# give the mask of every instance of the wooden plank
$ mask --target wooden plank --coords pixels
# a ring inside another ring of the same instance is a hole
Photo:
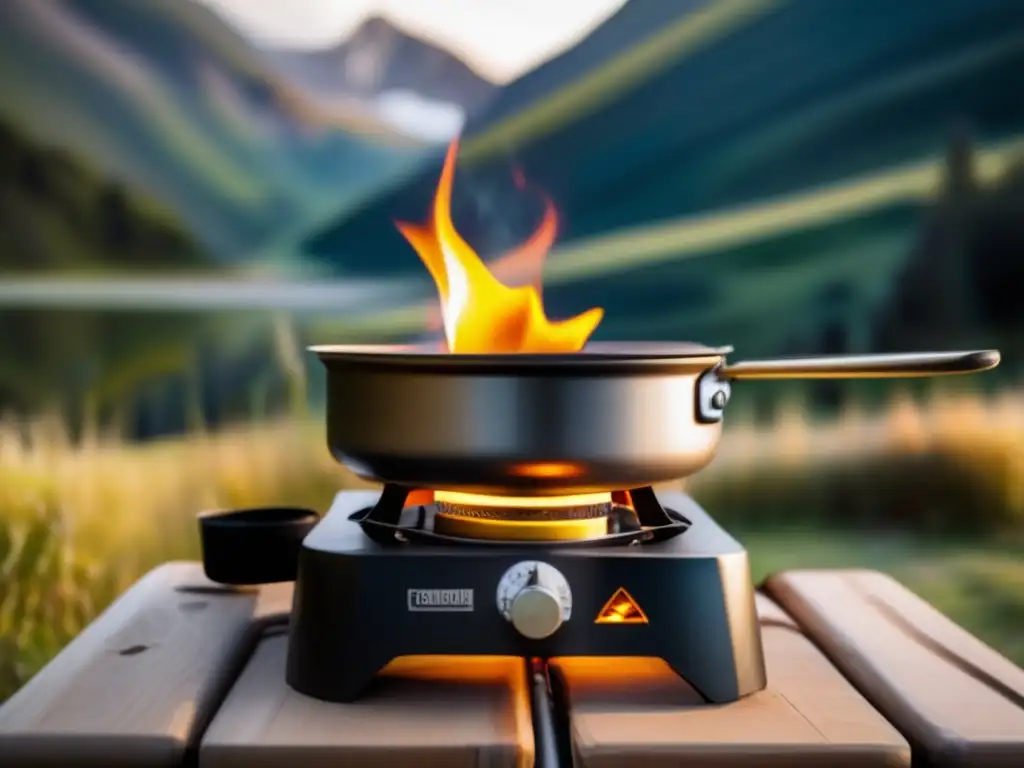
[[[932,766],[970,766],[974,768],[1024,765],[1024,672],[885,574],[869,571],[796,571],[776,575],[767,581],[767,588],[844,673],[912,742],[916,758]]]
[[[738,768],[820,766],[835,768],[909,765],[910,750],[905,740],[846,681],[780,609],[762,596],[758,596],[769,688],[737,702],[724,705],[706,705],[697,692],[658,659],[558,659],[551,664],[568,706],[575,765],[588,768],[622,768],[639,765],[649,768],[685,765]]]
[[[205,579],[200,563],[178,562],[156,568],[131,587],[44,668],[0,708],[0,754],[4,765],[74,768],[136,768],[180,765],[189,746],[205,726],[241,664],[267,625],[283,620],[290,609],[291,584],[283,584],[262,590],[221,587]]]
[[[325,768],[343,765],[347,768],[400,768],[404,766],[448,768],[528,768],[533,764],[534,746],[525,663],[520,659],[497,657],[409,657],[396,660],[384,670],[368,693],[354,704],[327,703],[296,693],[285,684],[287,636],[273,629],[264,637],[201,741],[199,756],[199,768]]]

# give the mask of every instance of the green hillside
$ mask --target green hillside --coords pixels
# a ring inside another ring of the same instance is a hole
[[[973,151],[966,147],[972,193],[949,197],[952,155],[753,205],[617,231],[606,236],[579,241],[556,251],[548,264],[544,303],[554,316],[566,316],[597,304],[607,310],[595,339],[694,339],[713,344],[734,344],[744,356],[853,351],[966,344],[1018,348],[1007,340],[1024,327],[1024,316],[1013,288],[1020,280],[1024,208],[1024,140]],[[437,302],[425,285],[424,304],[347,322],[325,320],[315,328],[318,340],[407,339],[424,331],[425,308]],[[937,274],[936,257],[952,246],[961,266],[953,277]],[[969,323],[953,317],[943,318],[944,305],[963,302],[974,307]],[[910,298],[912,304],[934,308],[931,319],[902,306]],[[938,279],[921,280],[922,273]]]
[[[418,147],[391,143],[354,122],[346,127],[341,115],[330,125],[305,124],[285,83],[279,83],[242,39],[208,10],[187,0],[62,0],[52,3],[12,0],[0,6],[0,116],[50,143],[68,148],[111,174],[128,181],[170,206],[217,256],[240,257],[326,198],[340,207],[397,168],[419,156]]]
[[[0,124],[0,280],[13,275],[117,271],[151,275],[185,269],[192,273],[212,266],[205,252],[171,214],[132,189],[100,173],[66,151],[34,144],[7,124]],[[205,319],[146,315],[128,318],[116,313],[17,309],[0,309],[0,408],[37,409],[79,399],[122,361],[147,359],[151,370],[181,367]]]
[[[211,264],[203,249],[171,213],[117,181],[109,179],[66,151],[34,144],[8,124],[0,123],[0,270],[5,276],[15,272],[44,272],[56,269],[78,272],[116,268],[120,270],[191,269],[207,267]]]
[[[608,310],[599,337],[695,338],[708,343],[729,342],[753,355],[816,348],[832,320],[826,311],[833,295],[844,295],[843,323],[866,328],[854,347],[871,346],[869,325],[876,305],[885,301],[923,228],[942,179],[942,162],[955,127],[966,123],[982,152],[987,176],[1000,173],[1024,137],[1024,103],[1007,95],[1024,91],[1024,5],[1006,0],[891,4],[882,0],[794,0],[766,3],[736,1],[704,7],[681,6],[679,18],[582,78],[465,137],[452,207],[459,228],[486,257],[494,257],[525,236],[537,221],[536,203],[512,182],[513,163],[555,200],[563,216],[560,243],[549,264],[545,297],[555,315],[574,313],[599,303]],[[430,284],[417,257],[393,226],[394,219],[419,219],[427,212],[440,164],[316,233],[305,243],[310,256],[345,272],[420,277],[429,296]],[[421,315],[396,313],[376,319],[380,331],[411,333]]]
[[[523,197],[510,178],[512,162],[555,199],[563,214],[562,243],[669,218],[744,205],[942,154],[955,122],[966,119],[984,141],[1024,133],[1024,103],[1006,95],[1024,89],[1024,5],[1004,0],[983,0],[967,5],[954,0],[896,6],[877,0],[791,0],[748,14],[737,13],[714,26],[691,13],[680,19],[675,60],[641,74],[627,53],[607,65],[602,79],[615,83],[614,67],[626,67],[638,78],[611,98],[582,105],[568,86],[564,113],[558,113],[555,96],[546,99],[549,121],[528,121],[513,131],[504,120],[466,138],[453,206],[461,227],[484,251],[498,252],[526,234],[529,219],[514,227],[498,218],[522,219]],[[438,166],[432,166],[404,186],[339,219],[307,240],[307,252],[348,271],[394,274],[418,269],[392,219],[423,216],[437,179]],[[361,259],[353,243],[374,243],[373,258]],[[701,27],[686,38],[687,23]],[[490,137],[496,133],[505,137],[504,147]]]

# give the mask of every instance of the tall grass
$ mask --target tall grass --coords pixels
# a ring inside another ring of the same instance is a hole
[[[143,446],[126,445],[115,436],[90,433],[73,443],[57,418],[30,422],[0,421],[0,701],[39,668],[118,594],[152,566],[169,559],[198,557],[195,512],[210,508],[286,503],[325,509],[336,490],[359,483],[329,457],[319,422],[297,419],[190,436]],[[769,428],[729,424],[718,462],[691,482],[691,492],[721,520],[737,523],[796,521],[818,525],[853,522],[915,526],[957,524],[973,529],[1019,530],[1024,520],[1024,393],[1014,390],[983,400],[971,395],[935,395],[922,404],[899,399],[879,418],[852,411],[833,423],[812,425],[796,409],[787,411]]]
[[[790,520],[823,522],[833,526],[874,526],[907,528],[922,532],[987,533],[1024,526],[1024,391],[1014,388],[992,395],[937,391],[921,402],[904,395],[897,396],[883,413],[873,416],[850,406],[837,421],[825,424],[810,424],[805,411],[796,405],[783,410],[773,425],[757,429],[732,426],[714,464],[689,482],[691,493],[721,517],[778,524]]]
[[[0,424],[0,697],[42,665],[118,594],[151,567],[168,559],[198,557],[194,513],[207,508],[283,503],[323,507],[339,487],[352,481],[330,458],[322,442],[308,426],[285,423],[186,438],[142,447],[128,447],[113,439],[94,438],[76,445],[67,440],[58,420],[45,420],[28,425]]]

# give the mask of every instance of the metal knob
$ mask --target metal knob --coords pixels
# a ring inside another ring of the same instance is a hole
[[[539,640],[550,636],[571,617],[573,600],[570,586],[564,575],[548,563],[537,561],[523,561],[515,564],[504,573],[499,582],[496,596],[498,610],[520,635],[532,640]]]
[[[559,597],[553,590],[539,584],[525,587],[513,599],[509,612],[511,622],[518,632],[529,639],[539,640],[551,636],[563,623],[563,606]]]

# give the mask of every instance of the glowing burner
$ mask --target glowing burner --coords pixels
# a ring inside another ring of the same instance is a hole
[[[610,504],[612,500],[612,493],[593,493],[564,496],[497,496],[457,492],[435,491],[433,500],[457,506],[476,507],[485,507],[495,509],[541,509],[556,510]]]
[[[608,493],[597,493],[552,497],[509,497],[438,491],[433,496],[438,508],[434,521],[434,529],[437,534],[461,538],[500,541],[563,541],[595,539],[608,534],[608,520],[612,507],[612,496]]]

